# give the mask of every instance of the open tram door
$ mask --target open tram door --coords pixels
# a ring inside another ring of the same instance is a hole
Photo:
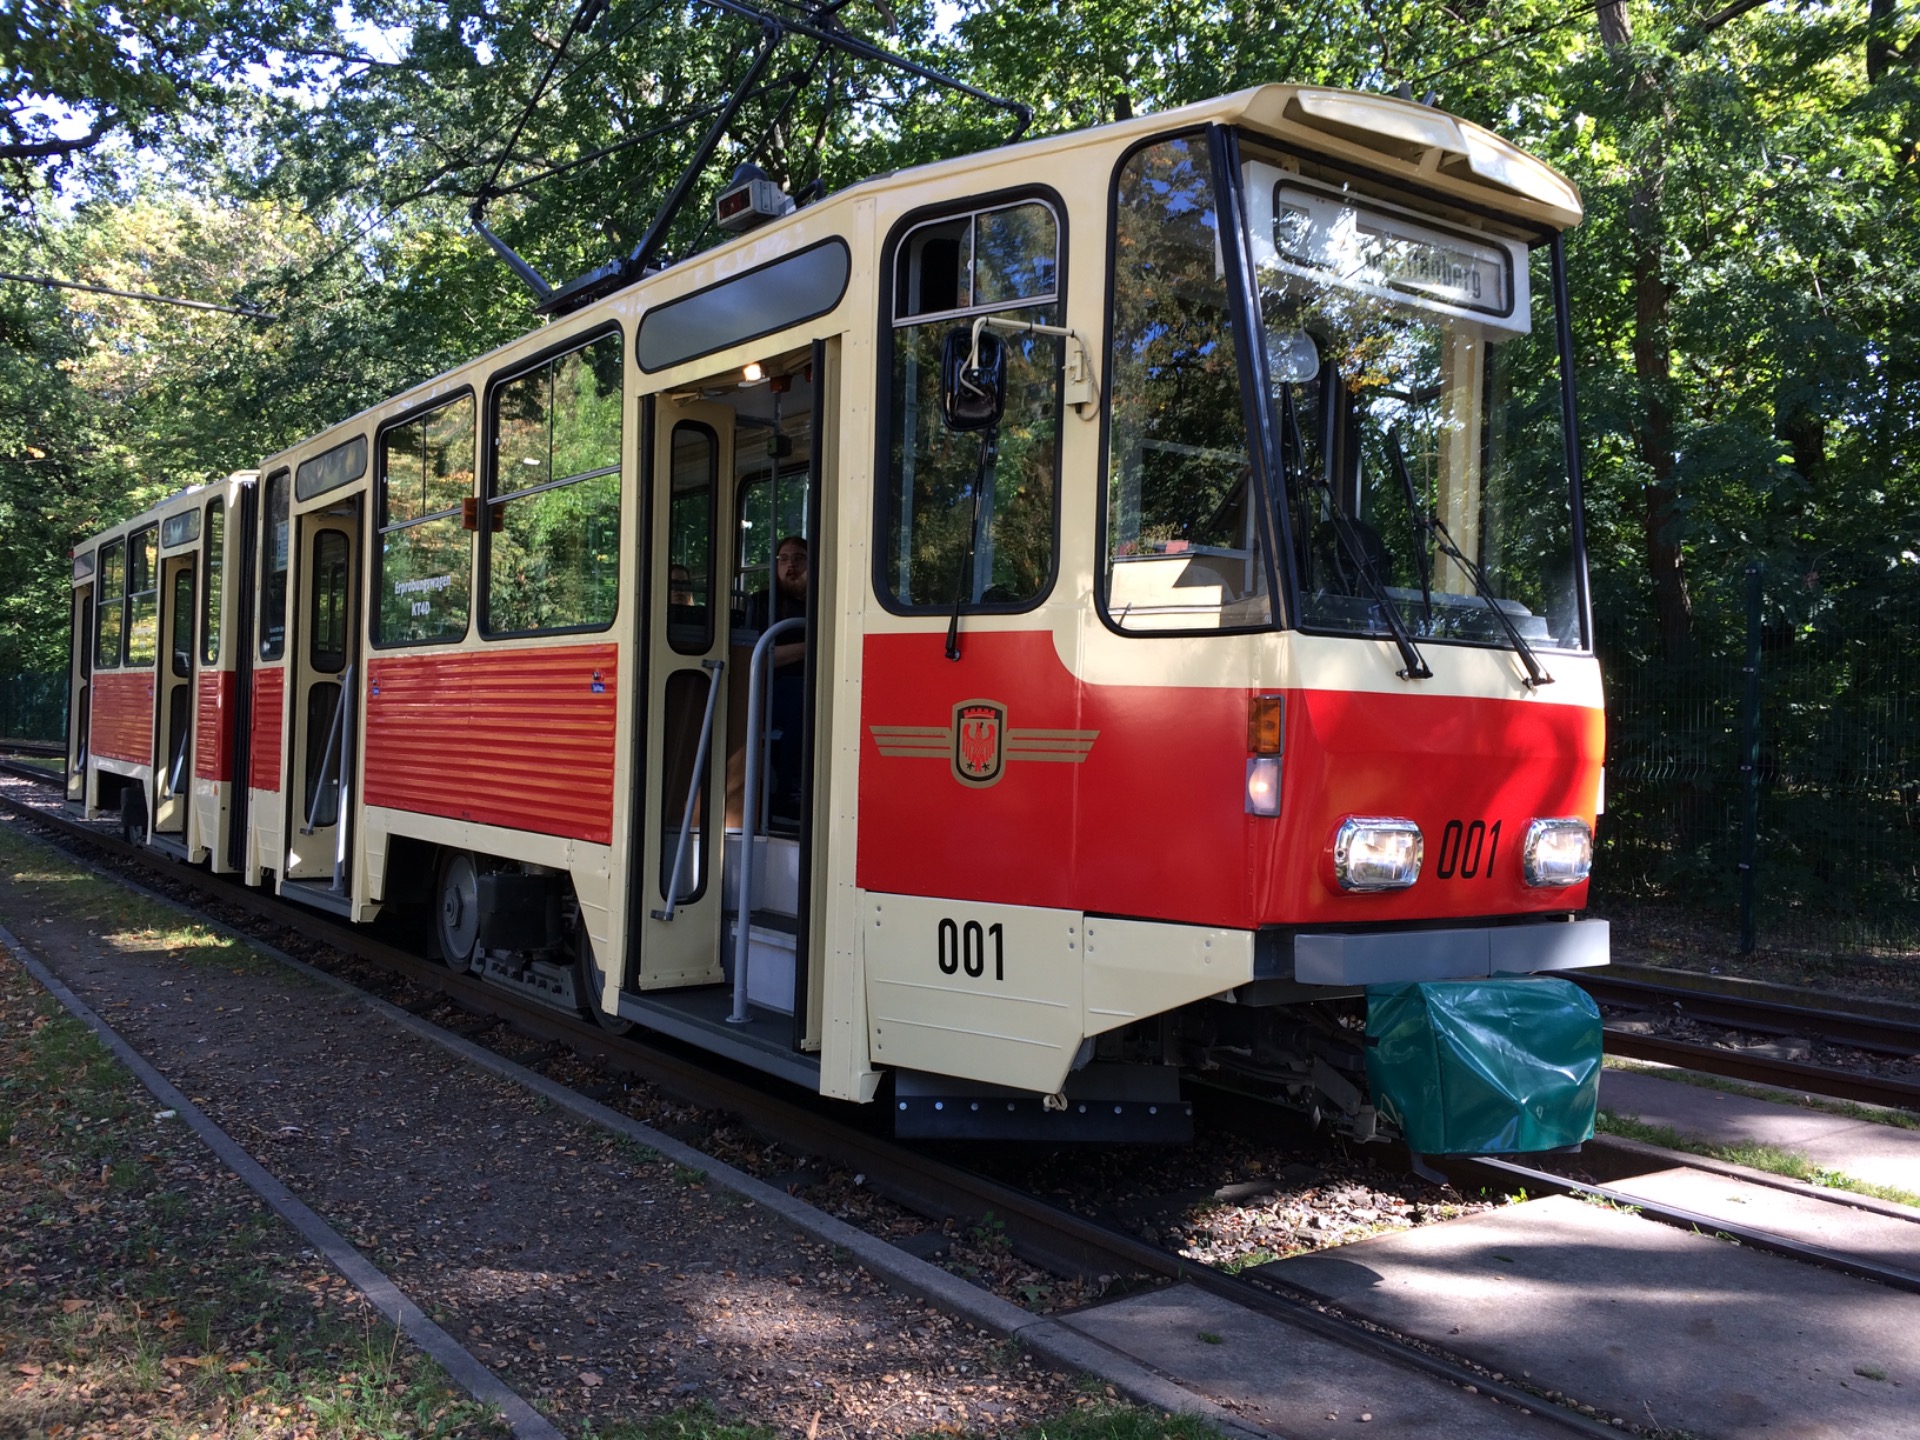
[[[780,539],[817,534],[817,347],[656,398],[652,407],[645,575],[646,672],[639,680],[639,824],[630,889],[628,979],[620,999],[621,1016],[685,1037],[812,1088],[818,1084],[817,1016],[808,1003],[807,876],[812,653],[773,673],[774,644],[803,638],[797,624],[772,635],[763,651],[761,725],[748,726],[754,650],[783,612],[772,598]],[[749,731],[758,734],[758,799],[749,815],[745,793]],[[741,879],[752,874],[745,947],[737,924]],[[819,603],[817,578],[799,612],[808,618]],[[741,948],[747,952],[745,985],[736,985]]]
[[[151,788],[153,804],[149,843],[184,856],[191,791],[197,576],[200,553],[200,512],[197,507],[166,515],[161,526],[159,649],[155,686],[155,746]]]
[[[359,720],[359,584],[362,497],[356,494],[298,516],[295,522],[291,636],[288,671],[291,735],[286,802],[285,866],[279,891],[285,896],[351,916],[353,912],[351,829]]]

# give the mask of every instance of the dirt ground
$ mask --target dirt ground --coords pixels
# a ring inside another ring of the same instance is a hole
[[[995,1432],[1092,1403],[1075,1385],[996,1341],[886,1288],[845,1256],[796,1234],[694,1172],[588,1127],[391,1025],[361,1004],[242,951],[193,944],[166,913],[47,859],[7,865],[0,879],[0,918],[247,1150],[381,1266],[414,1300],[520,1392],[568,1429],[710,1401],[723,1412],[812,1436],[893,1436],[938,1429]]]

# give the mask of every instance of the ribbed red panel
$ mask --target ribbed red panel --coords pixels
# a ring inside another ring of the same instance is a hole
[[[153,674],[151,670],[123,672],[96,672],[91,682],[91,746],[93,755],[138,764],[152,764]]]
[[[201,672],[197,681],[195,729],[195,773],[197,777],[222,782],[231,780],[231,747],[235,677],[232,672]]]
[[[369,804],[604,844],[612,841],[618,648],[610,643],[575,647],[390,656],[374,659],[368,665],[365,800]]]
[[[277,792],[281,789],[280,764],[285,682],[285,666],[255,670],[254,675],[250,741],[249,788]]]

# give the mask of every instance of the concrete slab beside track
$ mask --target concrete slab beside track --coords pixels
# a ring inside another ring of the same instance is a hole
[[[1722,1145],[1763,1144],[1801,1153],[1816,1164],[1869,1183],[1895,1187],[1920,1195],[1920,1132],[1666,1080],[1642,1072],[1610,1070],[1603,1073],[1600,1104],[1604,1111],[1670,1127],[1681,1135]]]
[[[1629,1212],[1555,1197],[1261,1267],[1262,1274],[1404,1333],[1426,1336],[1471,1359],[1536,1386],[1568,1392],[1631,1423],[1707,1437],[1767,1435],[1864,1440],[1911,1440],[1920,1408],[1920,1298],[1642,1219]]]
[[[1492,1440],[1566,1434],[1557,1419],[1499,1404],[1420,1374],[1372,1361],[1343,1346],[1303,1334],[1273,1320],[1184,1284],[1066,1316],[1065,1323],[1100,1342],[1177,1378],[1180,1385],[1229,1407],[1245,1421],[1293,1440],[1335,1435],[1356,1422],[1366,1422],[1368,1440]]]
[[[1909,1272],[1920,1271],[1920,1210],[1903,1217],[1848,1204],[1845,1196],[1817,1197],[1687,1168],[1675,1168],[1613,1182],[1610,1190],[1703,1214],[1729,1216],[1748,1226]]]

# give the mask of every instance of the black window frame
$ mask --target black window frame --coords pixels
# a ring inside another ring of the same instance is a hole
[[[214,497],[204,507],[202,525],[201,586],[198,599],[199,610],[198,648],[201,666],[218,666],[225,627],[222,614],[226,585],[225,554],[227,529],[225,497]],[[216,596],[214,583],[216,573],[220,584]],[[215,518],[219,521],[217,539],[215,533]]]
[[[716,583],[723,576],[731,577],[732,559],[718,554],[718,500],[723,492],[721,467],[722,449],[718,432],[705,421],[676,418],[669,427],[666,475],[667,528],[667,552],[661,600],[666,618],[665,633],[669,649],[678,656],[703,656],[712,649],[718,630],[716,615],[723,600],[729,596],[731,590]],[[675,638],[675,627],[670,600],[671,584],[674,491],[673,484],[674,441],[682,429],[704,436],[710,447],[710,457],[706,524],[707,576],[704,595],[704,641],[695,649],[684,648]]]
[[[95,599],[93,626],[88,645],[94,650],[93,666],[95,670],[117,671],[122,668],[121,652],[124,646],[125,626],[126,564],[126,534],[103,542],[96,547],[93,583]],[[107,658],[99,653],[101,620],[105,605],[109,601],[120,610],[120,622],[112,656]],[[109,597],[103,587],[104,576],[100,556],[117,549],[119,561],[116,592]]]
[[[129,530],[126,536],[122,630],[120,642],[121,668],[160,670],[162,648],[159,621],[161,588],[160,577],[162,566],[158,520]],[[136,596],[153,596],[155,634],[153,657],[144,663],[131,660],[131,638],[133,603]],[[150,587],[138,591],[132,589],[132,561],[135,543],[148,534],[153,537],[153,552],[150,564]]]
[[[286,657],[288,616],[290,603],[291,566],[293,555],[292,470],[290,466],[281,466],[261,480],[259,563],[258,571],[261,602],[258,609],[255,641],[258,659],[263,663],[284,661]],[[287,569],[282,573],[286,578],[279,595],[280,634],[275,642],[268,640],[273,608],[269,603],[269,578],[275,574],[272,535],[275,520],[272,500],[276,481],[281,483],[287,504]]]
[[[1037,201],[1049,207],[1057,227],[1053,305],[1062,326],[1067,325],[1071,247],[1070,216],[1065,200],[1049,185],[1034,183],[933,203],[906,213],[893,225],[880,252],[876,332],[873,524],[871,533],[870,584],[877,603],[890,615],[925,617],[951,614],[951,600],[906,606],[897,599],[886,570],[890,511],[888,501],[895,479],[891,465],[896,276],[900,247],[914,230],[929,223]],[[1059,581],[1063,540],[1064,446],[1069,410],[1065,400],[1066,341],[1062,340],[1056,388],[1059,416],[1053,449],[1052,540],[1046,577],[1033,596],[1023,601],[968,603],[963,612],[970,615],[1027,614],[1048,604]],[[944,318],[958,325],[975,316],[1020,309],[1021,303],[907,317],[915,323],[935,323]]]
[[[370,541],[367,547],[370,571],[366,623],[371,648],[383,650],[398,650],[462,644],[474,634],[474,589],[477,565],[471,525],[465,523],[465,505],[414,517],[400,526],[383,525],[387,479],[384,442],[386,435],[465,398],[475,401],[474,442],[477,448],[482,442],[478,398],[472,384],[419,403],[383,421],[373,432],[368,506]],[[468,573],[468,603],[460,632],[419,639],[386,639],[381,635],[379,598],[384,584],[384,536],[393,530],[402,529],[457,514],[463,516],[463,528],[469,534]],[[476,495],[480,461],[476,448]]]
[[[483,453],[476,459],[476,510],[479,541],[474,561],[473,598],[469,618],[483,643],[550,636],[606,633],[619,623],[626,556],[622,552],[615,559],[613,607],[605,623],[512,630],[493,630],[488,601],[490,591],[492,516],[497,505],[612,474],[619,478],[618,502],[621,513],[615,516],[616,539],[623,549],[628,543],[622,516],[630,494],[627,458],[629,433],[627,364],[631,364],[622,323],[610,321],[601,326],[576,334],[488,377],[479,424],[479,442]],[[616,353],[621,362],[619,459],[614,466],[499,494],[495,494],[498,466],[496,414],[498,392],[508,385],[610,336],[617,337]]]

